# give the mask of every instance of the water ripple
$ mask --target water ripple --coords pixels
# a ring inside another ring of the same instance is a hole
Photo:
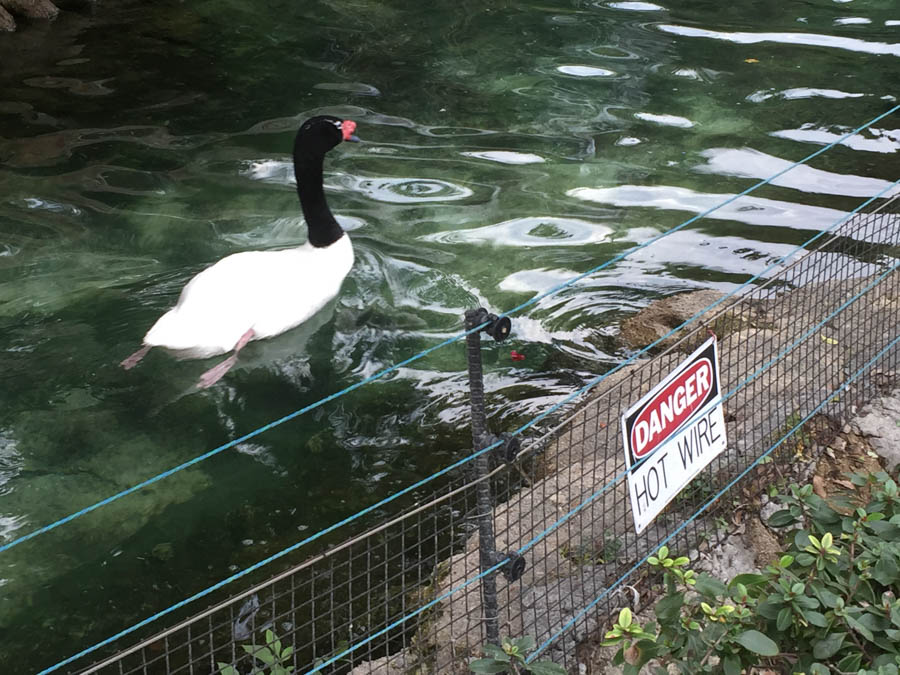
[[[786,32],[782,33],[768,32],[755,33],[745,32],[725,32],[693,27],[667,24],[661,24],[656,27],[664,32],[685,37],[702,37],[742,44],[754,44],[762,42],[772,42],[796,45],[824,47],[872,54],[900,56],[900,44],[893,43],[873,42],[858,39],[821,34]]]
[[[769,99],[775,97],[787,100],[791,100],[811,98],[817,97],[829,99],[860,98],[867,94],[843,92],[842,90],[818,88],[801,87],[778,91],[773,89],[765,90],[759,90],[747,96],[745,99],[751,102],[761,102]]]
[[[579,246],[607,241],[613,230],[609,227],[585,220],[572,218],[531,216],[514,219],[483,227],[434,233],[420,237],[420,240],[445,244],[459,244],[490,243],[494,245],[524,247],[538,247]]]
[[[348,175],[344,175],[338,180],[343,187],[364,194],[375,201],[402,204],[455,201],[467,199],[475,192],[470,188],[443,180],[412,177],[373,177],[367,178]]]

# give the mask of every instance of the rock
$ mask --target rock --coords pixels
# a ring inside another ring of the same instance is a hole
[[[843,453],[847,446],[847,441],[841,436],[836,436],[830,444],[830,448],[837,454]]]
[[[0,4],[4,5],[10,12],[32,19],[53,19],[58,15],[59,11],[55,4],[49,0],[0,0]]]
[[[885,467],[889,473],[893,473],[900,462],[900,415],[897,411],[900,406],[900,391],[895,391],[892,396],[879,399],[863,408],[862,415],[853,422],[857,431],[866,438],[873,449],[885,462]]]
[[[15,31],[16,25],[13,15],[17,15],[31,19],[54,19],[60,11],[55,4],[49,0],[0,0],[0,30]]]
[[[757,571],[754,552],[747,548],[739,538],[733,536],[724,541],[721,545],[710,553],[708,558],[696,566],[705,570],[713,577],[723,580],[730,580],[736,575]]]
[[[350,671],[350,675],[400,675],[408,672],[408,666],[404,653],[393,656],[385,656],[372,661],[366,662],[354,668]]]
[[[776,512],[783,509],[782,505],[770,499],[766,499],[760,510],[759,517],[762,523],[768,527],[768,519]]]
[[[15,31],[16,25],[15,21],[11,14],[0,5],[0,30],[8,32]]]
[[[630,348],[639,349],[649,345],[709,306],[709,305],[723,297],[722,293],[710,290],[693,292],[675,295],[653,303],[622,323],[621,338]]]

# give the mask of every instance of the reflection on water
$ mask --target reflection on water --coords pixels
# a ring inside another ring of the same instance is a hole
[[[764,32],[757,33],[720,31],[684,26],[663,24],[658,27],[661,31],[681,36],[711,38],[741,44],[754,44],[762,42],[770,42],[819,47],[826,47],[872,54],[900,56],[900,44],[864,41],[860,39],[831,35],[792,32],[786,33]]]
[[[840,143],[855,150],[875,153],[892,154],[900,151],[900,128],[894,129],[886,129],[871,127],[860,134],[855,134]],[[820,145],[827,145],[836,141],[853,129],[849,127],[838,127],[833,130],[825,128],[817,127],[810,122],[797,129],[778,130],[770,132],[772,136],[808,143]]]
[[[750,196],[745,196],[710,213],[706,218],[734,221],[751,225],[821,230],[840,220],[844,215],[843,211],[791,202],[779,201]],[[646,186],[625,185],[613,188],[577,188],[569,191],[568,195],[578,199],[621,207],[633,206],[698,213],[702,213],[735,196],[730,194],[710,194],[698,193],[688,189],[669,186]]]
[[[806,165],[802,165],[787,172],[771,181],[773,185],[783,186],[808,193],[849,196],[854,197],[866,197],[880,193],[891,186],[893,182],[869,177],[834,173]],[[789,168],[792,162],[752,149],[709,148],[699,154],[707,160],[706,164],[695,167],[695,171],[720,175],[765,179]]]
[[[874,0],[864,6],[697,2],[685,7],[630,1],[422,6],[391,2],[276,3],[263,9],[233,0],[162,6],[125,0],[91,15],[65,11],[53,25],[34,23],[0,42],[0,542],[35,529],[348,386],[461,331],[464,309],[481,305],[499,313],[553,288],[752,185],[894,105],[897,87],[884,74],[899,55],[892,2]],[[372,384],[0,556],[0,671],[29,673],[57,661],[368,505],[463,456],[469,446],[464,353],[459,344],[429,354]],[[516,427],[624,358],[615,339],[620,321],[657,297],[700,287],[727,290],[776,264],[797,245],[897,178],[888,161],[900,148],[896,118],[887,118],[818,161],[530,307],[515,320],[509,342],[484,348],[491,420],[496,431]],[[192,386],[209,364],[154,353],[128,374],[117,366],[195,273],[231,252],[299,245],[306,238],[289,155],[298,122],[320,112],[355,119],[364,143],[341,146],[328,155],[324,173],[328,198],[354,243],[356,263],[338,298],[307,324],[274,339],[250,344],[220,386],[198,393]],[[844,253],[812,253],[839,265]]]
[[[582,246],[607,240],[613,229],[586,220],[551,217],[529,216],[479,228],[435,233],[423,236],[421,240],[446,244],[468,244],[484,242],[504,246],[548,246],[552,247],[565,246]]]

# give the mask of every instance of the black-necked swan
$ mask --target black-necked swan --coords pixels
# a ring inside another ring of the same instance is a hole
[[[326,115],[309,118],[298,130],[293,149],[293,162],[299,198],[308,229],[308,241],[300,246],[284,250],[243,252],[228,256],[195,276],[183,289],[176,306],[160,317],[143,338],[143,347],[120,363],[126,370],[135,366],[152,347],[157,346],[176,351],[184,358],[204,358],[234,351],[232,355],[202,375],[198,387],[205,388],[213,385],[234,365],[241,349],[250,341],[276,336],[306,321],[336,296],[353,263],[353,246],[328,207],[323,188],[323,155],[343,141],[356,141],[355,122]]]

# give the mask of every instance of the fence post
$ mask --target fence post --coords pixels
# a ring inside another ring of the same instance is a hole
[[[474,449],[476,453],[491,444],[493,438],[488,434],[485,407],[482,360],[481,353],[481,331],[468,333],[466,339],[469,382],[472,436]],[[498,559],[496,551],[493,527],[493,503],[489,478],[476,483],[477,520],[479,531],[479,551],[480,567],[483,572],[496,564]],[[482,602],[486,642],[499,645],[499,615],[495,572],[481,578]],[[471,331],[486,322],[490,323],[485,329],[497,342],[510,335],[510,322],[508,318],[498,318],[482,308],[465,312],[465,329]],[[478,478],[486,477],[490,470],[488,454],[484,453],[474,460],[474,468]]]

